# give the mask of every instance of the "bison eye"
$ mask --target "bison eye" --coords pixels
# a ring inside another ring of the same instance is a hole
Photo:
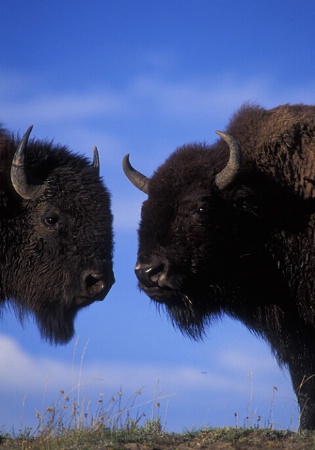
[[[51,227],[53,227],[57,225],[59,221],[59,216],[56,214],[49,214],[44,217],[44,221],[45,225],[47,225]]]
[[[202,206],[204,207],[200,207],[192,212],[194,213],[192,214],[196,214],[200,216],[204,216],[209,214],[209,212],[210,208],[207,206]]]

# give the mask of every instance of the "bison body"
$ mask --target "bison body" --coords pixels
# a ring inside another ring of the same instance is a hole
[[[66,147],[43,141],[35,140],[28,141],[31,127],[20,141],[1,127],[0,134],[0,304],[10,300],[20,317],[29,312],[34,314],[43,337],[55,343],[66,343],[74,334],[74,319],[79,309],[105,297],[114,282],[112,267],[113,238],[112,233],[112,219],[109,193],[99,177],[98,156],[96,148],[93,165],[85,158],[70,152]]]
[[[172,321],[185,333],[194,338],[200,338],[212,318],[226,314],[241,321],[252,331],[267,341],[280,364],[288,366],[301,411],[300,427],[306,429],[315,429],[315,184],[315,106],[297,105],[285,105],[269,110],[256,106],[245,105],[235,114],[222,138],[212,145],[198,144],[186,145],[176,150],[150,179],[133,169],[126,156],[123,167],[131,181],[149,196],[143,204],[139,232],[138,262],[135,269],[140,288],[154,301],[164,306]]]

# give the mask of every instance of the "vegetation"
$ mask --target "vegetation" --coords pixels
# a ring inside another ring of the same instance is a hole
[[[263,422],[260,416],[251,417],[252,403],[252,392],[250,398],[248,416],[244,421],[239,420],[238,414],[234,413],[235,419],[234,427],[217,429],[209,428],[188,431],[178,434],[167,432],[165,423],[161,417],[161,403],[164,398],[158,394],[158,382],[152,400],[144,402],[141,399],[142,389],[137,390],[132,397],[126,399],[121,389],[106,401],[104,394],[100,394],[95,404],[85,398],[80,390],[83,360],[88,343],[82,352],[79,373],[79,382],[76,389],[72,389],[70,394],[60,389],[57,400],[42,411],[35,410],[37,424],[35,428],[25,427],[17,432],[8,433],[0,431],[0,450],[158,450],[183,450],[196,449],[245,450],[262,449],[315,450],[315,432],[306,432],[300,433],[286,430],[280,431],[273,430],[274,424],[273,419],[275,394],[278,388],[273,387],[269,415],[265,423],[265,428],[261,428]],[[250,372],[251,387],[252,391],[252,376]],[[239,422],[243,423],[244,427],[239,427]],[[75,343],[75,353],[78,342]]]
[[[198,449],[242,450],[263,449],[315,450],[315,432],[274,431],[270,428],[259,429],[260,420],[252,427],[239,428],[236,422],[235,427],[216,429],[207,428],[196,431],[187,431],[181,434],[169,433],[165,431],[160,414],[160,403],[155,396],[151,402],[138,403],[142,390],[137,391],[133,397],[124,402],[122,390],[106,402],[102,393],[99,397],[97,410],[92,413],[91,402],[81,401],[71,401],[68,395],[62,390],[55,404],[47,407],[44,414],[36,411],[36,416],[38,423],[35,431],[27,427],[16,435],[0,434],[0,450],[101,450],[105,449],[120,450],[175,450]],[[149,419],[144,412],[140,412],[144,405],[151,410]]]
[[[118,430],[111,430],[104,428],[96,430],[88,429],[77,429],[67,430],[59,435],[51,436],[40,435],[36,438],[24,435],[13,438],[9,436],[2,436],[0,446],[1,450],[46,450],[100,450],[107,449],[118,450],[122,449],[131,450],[173,450],[200,449],[240,450],[267,449],[310,450],[315,448],[315,433],[311,432],[298,433],[287,431],[277,431],[265,429],[239,429],[235,428],[207,429],[180,434],[166,433],[161,430],[159,420],[148,420],[144,426]]]

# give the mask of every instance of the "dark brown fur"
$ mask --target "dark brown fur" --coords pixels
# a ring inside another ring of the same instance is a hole
[[[144,202],[139,230],[139,247],[136,273],[140,281],[139,285],[153,300],[164,305],[174,323],[184,332],[195,338],[203,336],[205,326],[212,318],[225,313],[243,322],[251,330],[261,336],[269,343],[279,362],[288,367],[301,409],[301,428],[315,429],[315,226],[315,106],[285,105],[271,110],[245,105],[235,114],[226,131],[240,143],[244,159],[242,169],[231,185],[220,191],[215,184],[215,176],[227,163],[229,152],[227,144],[221,139],[211,146],[203,144],[186,145],[175,151],[150,179],[148,200]]]
[[[46,187],[42,195],[34,200],[26,200],[18,195],[12,185],[10,176],[11,162],[19,141],[5,130],[0,128],[0,300],[0,306],[10,299],[20,317],[29,312],[34,314],[43,336],[54,343],[65,343],[73,336],[74,330],[73,322],[78,311],[95,300],[104,298],[114,281],[112,269],[112,252],[113,248],[112,219],[109,193],[91,164],[86,158],[71,153],[66,147],[43,141],[33,140],[29,142],[26,154],[28,170],[31,178],[44,183]]]

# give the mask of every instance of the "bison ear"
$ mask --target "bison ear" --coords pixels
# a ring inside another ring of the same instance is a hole
[[[25,161],[25,154],[27,147],[29,137],[32,130],[33,126],[30,126],[24,135],[19,144],[17,148],[12,162],[11,169],[11,181],[14,188],[18,195],[20,195],[23,199],[28,200],[34,200],[40,196],[44,190],[44,186],[42,182],[31,184],[27,181],[31,178],[27,173]]]
[[[93,151],[93,160],[92,167],[95,169],[98,176],[100,175],[100,163],[98,150],[96,146],[94,146]]]
[[[242,164],[242,152],[240,147],[237,141],[229,134],[218,131],[215,132],[224,139],[223,140],[229,145],[230,153],[229,159],[227,164],[222,171],[217,174],[215,178],[215,182],[220,191],[226,188],[232,183],[236,176],[238,174]]]
[[[134,169],[130,163],[129,158],[129,154],[126,154],[124,158],[122,163],[124,172],[127,177],[135,187],[142,191],[146,194],[148,195],[148,193],[149,183],[150,179],[146,177],[146,176]]]

